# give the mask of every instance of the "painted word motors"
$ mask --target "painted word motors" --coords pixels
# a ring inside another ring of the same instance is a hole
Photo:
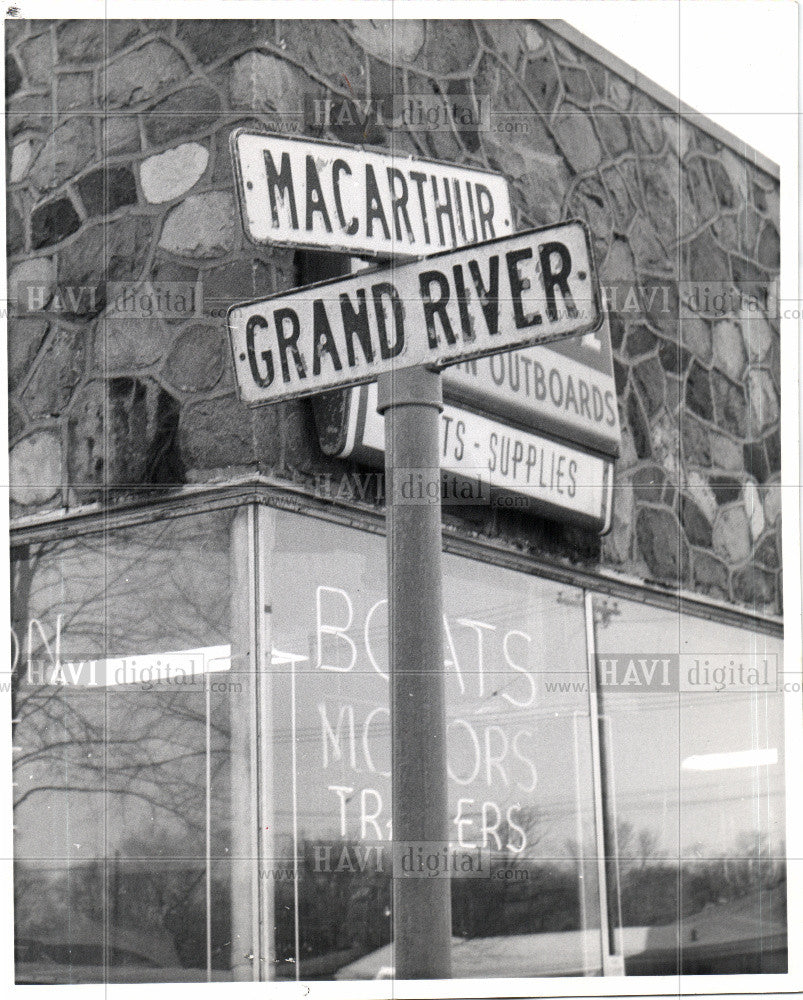
[[[512,215],[506,178],[495,172],[364,150],[357,147],[237,130],[230,138],[244,229],[253,242],[338,249],[355,255],[421,257],[441,250],[491,239],[513,232]]]
[[[248,404],[260,404],[374,380],[382,373],[419,364],[441,368],[451,363],[596,329],[602,321],[599,291],[593,268],[588,233],[582,222],[573,221],[439,254],[394,268],[371,270],[230,308],[228,321],[235,373],[241,398]]]

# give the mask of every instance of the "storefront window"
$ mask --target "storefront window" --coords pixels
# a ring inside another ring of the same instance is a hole
[[[448,754],[452,847],[477,852],[478,870],[453,877],[453,974],[456,978],[599,974],[601,959],[584,615],[581,591],[449,554],[444,559],[445,628],[444,657],[447,681]],[[277,977],[364,979],[390,974],[392,968],[390,840],[391,807],[384,538],[293,515],[278,514],[271,560],[273,624],[276,847],[283,862],[277,875]]]
[[[785,972],[787,967],[783,695],[780,690],[782,642],[757,633],[635,603],[598,601],[595,615],[602,728],[605,750],[608,844],[612,848],[611,913],[627,974],[678,974]]]
[[[393,976],[390,746],[385,541],[379,534],[265,506],[249,505],[18,546],[12,553],[16,979],[21,983],[375,979]],[[454,978],[783,972],[787,969],[784,733],[781,640],[650,605],[586,594],[581,588],[448,553],[444,557],[444,638],[452,856],[477,860],[451,873]]]
[[[13,553],[12,655],[14,659],[16,976],[18,982],[161,981],[225,978],[230,967],[232,800],[231,716],[239,683],[231,672],[230,513],[171,519],[141,527],[24,546]]]

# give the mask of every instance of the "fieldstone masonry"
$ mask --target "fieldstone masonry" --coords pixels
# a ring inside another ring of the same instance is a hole
[[[368,98],[386,93],[447,94],[471,103],[471,93],[490,95],[495,129],[392,133],[379,121],[331,126],[328,138],[359,142],[370,126],[370,141],[399,151],[499,169],[509,177],[518,228],[582,216],[592,229],[600,277],[609,294],[623,436],[612,532],[603,540],[520,513],[467,509],[445,514],[451,524],[592,567],[598,565],[768,611],[781,610],[779,342],[776,314],[779,255],[778,181],[742,155],[564,39],[545,22],[503,22],[365,21],[7,21],[6,57],[8,172],[7,205],[10,285],[9,362],[12,515],[18,516],[98,499],[113,503],[137,492],[257,470],[312,487],[316,474],[350,471],[320,453],[308,400],[249,412],[236,401],[225,332],[225,308],[231,303],[298,284],[301,256],[284,249],[255,249],[243,237],[234,192],[227,137],[238,124],[317,135],[304,120],[304,95]],[[199,297],[189,314],[129,317],[113,306],[112,281],[194,286]],[[744,293],[706,302],[705,285]]]

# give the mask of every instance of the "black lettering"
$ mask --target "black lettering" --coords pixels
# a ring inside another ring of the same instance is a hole
[[[554,405],[557,407],[561,407],[563,402],[563,386],[559,372],[555,369],[551,369],[549,376],[549,388],[550,396]],[[557,382],[558,392],[556,395],[553,385],[555,381]]]
[[[530,368],[532,364],[532,359],[521,353],[520,360],[524,369],[525,377],[525,385],[524,392],[525,396],[530,396]]]
[[[466,182],[466,191],[470,217],[472,224],[472,235],[470,241],[472,243],[477,241],[477,221],[476,217],[471,182]]]
[[[556,322],[558,318],[555,297],[555,287],[559,288],[569,317],[576,318],[579,314],[572,295],[569,288],[567,279],[571,271],[571,259],[568,249],[564,244],[557,242],[551,242],[539,246],[539,256],[547,303],[547,314],[550,321]],[[553,255],[558,255],[560,266],[558,271],[552,271]]]
[[[504,436],[501,442],[499,465],[500,475],[507,476],[509,472],[510,454],[510,437]]]
[[[561,481],[563,477],[563,466],[565,459],[565,455],[560,455],[557,463],[555,487],[558,494],[563,494],[563,490],[561,486]],[[554,454],[553,456],[553,467],[554,465]]]
[[[519,393],[520,385],[519,357],[518,353],[513,352],[508,354],[508,363],[509,385],[513,392]]]
[[[321,356],[324,352],[330,355],[335,371],[342,371],[342,366],[326,312],[323,300],[316,298],[313,302],[313,376],[321,374]]]
[[[574,497],[576,492],[576,482],[577,464],[575,460],[569,460],[569,474],[570,486],[567,492],[570,497]]]
[[[246,337],[247,355],[252,376],[256,384],[262,387],[270,386],[274,377],[274,367],[271,351],[262,351],[260,357],[265,365],[265,372],[264,376],[259,370],[255,349],[255,328],[268,329],[268,321],[262,316],[257,314],[250,317],[246,325]]]
[[[299,229],[292,175],[291,162],[288,152],[283,152],[281,159],[281,167],[278,174],[270,151],[265,149],[264,155],[273,226],[278,229],[281,224],[279,220],[277,193],[281,194],[285,203],[289,205],[292,228]]]
[[[410,179],[417,185],[424,235],[424,240],[428,245],[430,242],[430,238],[424,191],[424,185],[426,181],[426,174],[412,170],[409,175]]]
[[[445,275],[438,271],[433,270],[420,273],[419,286],[423,304],[429,347],[436,350],[439,345],[439,338],[435,326],[435,317],[438,316],[448,344],[453,346],[457,340],[451,325],[446,308],[450,293],[448,280]],[[439,299],[432,300],[432,287],[435,283],[439,287]]]
[[[589,406],[589,391],[587,383],[583,380],[579,380],[578,384],[580,405],[580,414],[588,416],[589,421],[593,419]]]
[[[461,191],[459,181],[455,178],[452,183],[453,183],[454,202],[456,207],[463,245],[468,242]]]
[[[440,243],[442,246],[449,245],[454,245],[457,243],[452,206],[451,194],[448,182],[448,178],[443,178],[443,185],[445,201],[442,205],[439,200],[437,186],[437,179],[435,175],[432,175],[431,180],[433,199]],[[451,244],[447,244],[444,233],[443,220],[444,215],[448,218],[451,234]]]
[[[347,225],[344,214],[340,189],[340,173],[343,172],[349,175],[353,172],[347,162],[341,159],[335,159],[333,166],[333,174],[332,174],[335,205],[340,227],[345,231],[347,235],[354,235],[357,231],[359,224],[357,218],[353,217]]]
[[[545,371],[541,363],[536,360],[534,363],[534,396],[539,402],[544,400],[546,396]]]
[[[375,219],[381,223],[385,239],[390,240],[390,232],[383,208],[376,179],[373,168],[370,164],[366,164],[365,170],[366,190],[366,236],[371,237],[373,233],[373,225]]]
[[[529,443],[528,447],[526,463],[526,481],[529,485],[532,470],[535,466],[537,461],[537,451],[535,445]]]
[[[499,255],[489,257],[489,284],[487,290],[483,284],[478,261],[470,260],[468,265],[486,322],[489,335],[499,334]]]
[[[279,349],[283,381],[288,384],[291,380],[288,361],[288,351],[292,355],[298,377],[304,380],[307,376],[304,361],[300,354],[297,344],[300,334],[300,325],[298,316],[294,310],[288,307],[284,307],[274,311],[273,317]],[[288,335],[284,328],[284,319],[290,319],[291,331]]]
[[[454,457],[456,461],[460,461],[463,459],[465,447],[464,437],[465,433],[465,422],[459,419],[456,424],[456,435],[459,447],[455,451]]]
[[[345,338],[347,355],[349,367],[356,367],[356,360],[353,341],[356,335],[362,349],[365,359],[369,364],[373,362],[374,355],[370,337],[370,330],[365,290],[360,288],[356,292],[359,307],[356,313],[347,294],[342,292],[339,297],[341,306],[341,315]]]
[[[524,447],[523,443],[520,439],[516,438],[513,444],[512,469],[513,478],[516,479],[518,466],[524,458]]]
[[[441,422],[443,429],[443,446],[442,457],[445,458],[448,456],[448,448],[449,428],[453,418],[444,413],[441,413]]]
[[[391,283],[381,282],[372,286],[371,291],[374,302],[377,321],[381,357],[385,360],[398,356],[404,348],[404,314],[401,301],[395,288]],[[392,344],[388,340],[384,305],[382,299],[384,295],[390,298],[393,312],[393,321],[395,338]]]
[[[473,317],[470,316],[468,295],[463,275],[462,266],[458,264],[453,266],[453,272],[455,284],[456,296],[459,309],[461,324],[461,328],[464,342],[473,342],[476,338],[473,326]]]
[[[407,234],[408,242],[413,243],[414,237],[407,209],[408,191],[407,184],[403,174],[400,170],[394,167],[387,167],[388,181],[391,193],[391,211],[394,222],[395,234],[398,241],[403,241],[401,222],[403,218]],[[402,192],[396,193],[396,180],[400,182]]]
[[[326,232],[331,234],[332,228],[325,202],[319,176],[313,157],[309,153],[306,157],[306,231],[313,231],[313,214],[321,213]]]
[[[606,426],[614,426],[616,422],[616,413],[614,408],[615,404],[615,398],[612,389],[605,392],[605,405],[608,415],[606,422]]]
[[[543,487],[547,487],[551,488],[551,484],[550,481],[544,482],[544,449],[541,448],[540,458],[539,479],[539,485]],[[554,452],[552,455],[552,465],[554,468]]]
[[[505,255],[511,291],[515,326],[519,329],[540,325],[543,321],[541,316],[538,312],[526,317],[523,309],[522,292],[529,287],[529,282],[525,282],[521,277],[518,267],[519,263],[532,258],[532,251],[529,247],[509,252]]]
[[[565,409],[568,411],[570,404],[573,406],[575,414],[580,415],[578,408],[577,400],[572,377],[567,375],[566,380],[565,403]]]
[[[592,385],[592,392],[593,418],[596,422],[601,422],[603,415],[603,402],[602,393],[596,385]]]
[[[481,233],[480,240],[495,238],[493,223],[494,206],[492,197],[487,187],[482,184],[476,184],[477,200]],[[487,222],[488,234],[486,236],[486,224]]]

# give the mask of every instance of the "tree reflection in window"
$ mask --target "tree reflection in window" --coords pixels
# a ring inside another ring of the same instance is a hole
[[[230,707],[225,692],[211,696],[205,689],[209,674],[149,680],[146,672],[134,683],[105,684],[104,668],[116,659],[230,644],[229,513],[214,513],[56,542],[31,543],[12,552],[12,701],[15,726],[15,891],[18,981],[62,982],[206,978],[209,965],[221,971],[229,965],[229,873],[225,860],[230,856]],[[212,955],[209,951],[207,916],[211,918]]]

